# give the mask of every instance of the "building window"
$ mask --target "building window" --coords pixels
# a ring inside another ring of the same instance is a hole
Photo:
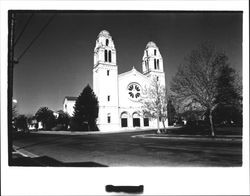
[[[109,40],[107,38],[106,40],[106,46],[110,45],[109,44]]]
[[[159,71],[159,59],[157,59],[157,68]]]
[[[144,127],[148,127],[149,125],[149,118],[144,118]]]
[[[109,113],[107,116],[107,122],[110,123],[111,121],[111,117]]]
[[[109,62],[111,62],[112,61],[111,56],[111,51],[109,49]]]
[[[149,63],[147,59],[146,62],[146,70],[149,71]]]
[[[109,76],[109,70],[107,70],[107,76]]]
[[[154,55],[156,55],[156,51],[157,52],[155,48],[154,50]]]
[[[156,80],[159,81],[159,77],[157,75]]]
[[[128,90],[129,98],[134,101],[138,101],[141,95],[141,88],[139,84],[137,83],[131,83],[130,85],[129,83]]]
[[[157,68],[156,62],[157,63],[155,58],[154,60],[154,69],[158,69]]]
[[[105,62],[109,61],[108,60],[108,53],[106,49],[105,51]]]
[[[109,102],[110,100],[110,96],[109,94],[107,98],[108,100]]]

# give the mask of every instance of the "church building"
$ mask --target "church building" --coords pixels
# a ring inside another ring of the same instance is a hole
[[[157,123],[155,119],[152,119],[142,116],[140,112],[142,104],[140,100],[145,96],[145,89],[149,87],[155,77],[160,84],[165,87],[165,74],[163,68],[163,60],[159,49],[154,42],[149,41],[146,46],[142,60],[142,74],[134,68],[124,73],[118,74],[118,68],[116,56],[116,51],[113,39],[112,38],[108,31],[104,30],[99,33],[94,50],[93,81],[93,89],[99,101],[99,113],[97,123],[100,131],[112,131],[124,129],[134,129],[138,128],[143,129],[148,129],[157,128]],[[74,111],[73,107],[77,98],[74,97],[65,97],[62,110],[72,116]]]

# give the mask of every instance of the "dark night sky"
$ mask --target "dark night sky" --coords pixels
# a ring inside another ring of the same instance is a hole
[[[141,63],[144,49],[148,41],[154,41],[160,49],[164,62],[164,69],[168,86],[179,65],[187,55],[201,43],[205,41],[210,41],[215,44],[217,48],[223,50],[228,55],[231,66],[236,69],[237,72],[242,73],[242,15],[238,12],[144,12],[118,12],[114,13],[108,12],[93,12],[91,13],[83,12],[81,13],[58,13],[49,25],[15,67],[14,74],[14,97],[18,102],[18,110],[19,114],[34,114],[42,106],[46,106],[53,110],[57,110],[62,109],[62,103],[65,96],[78,96],[82,90],[88,83],[92,86],[93,52],[97,36],[101,30],[105,30],[109,31],[114,41],[117,52],[118,73],[122,73],[130,70],[133,66],[140,72],[142,68]],[[35,13],[21,38],[18,42],[15,48],[15,57],[17,58],[52,15],[51,13]],[[17,16],[15,36],[17,36],[20,32],[30,15],[31,14],[19,13]]]

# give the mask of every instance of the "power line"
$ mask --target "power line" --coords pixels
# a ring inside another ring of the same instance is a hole
[[[20,60],[28,50],[34,43],[39,37],[42,33],[44,31],[54,18],[56,14],[55,14],[51,17],[50,18],[40,31],[33,39],[30,43],[26,48],[17,59],[17,62],[20,61]]]
[[[14,46],[15,46],[21,37],[25,30],[31,20],[32,16],[33,18],[34,13],[32,13],[25,24],[22,30],[18,36],[15,42],[14,41]]]

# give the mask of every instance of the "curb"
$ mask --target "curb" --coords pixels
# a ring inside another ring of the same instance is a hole
[[[194,137],[188,135],[172,136],[174,135],[164,136],[155,136],[151,134],[144,134],[142,135],[135,135],[130,137],[135,138],[147,138],[156,139],[177,140],[191,140],[208,141],[227,141],[236,142],[240,142],[242,141],[242,137],[228,137],[230,136],[222,137],[214,137],[216,138],[200,136]]]
[[[152,131],[152,129],[146,130],[134,129],[136,130],[128,130],[112,131],[106,131],[104,132],[96,131],[80,132],[76,131],[70,132],[72,131],[32,131],[29,133],[40,134],[44,134],[61,135],[88,135],[101,134],[99,135],[103,134],[107,134],[122,133],[126,133],[139,132],[148,131]]]

